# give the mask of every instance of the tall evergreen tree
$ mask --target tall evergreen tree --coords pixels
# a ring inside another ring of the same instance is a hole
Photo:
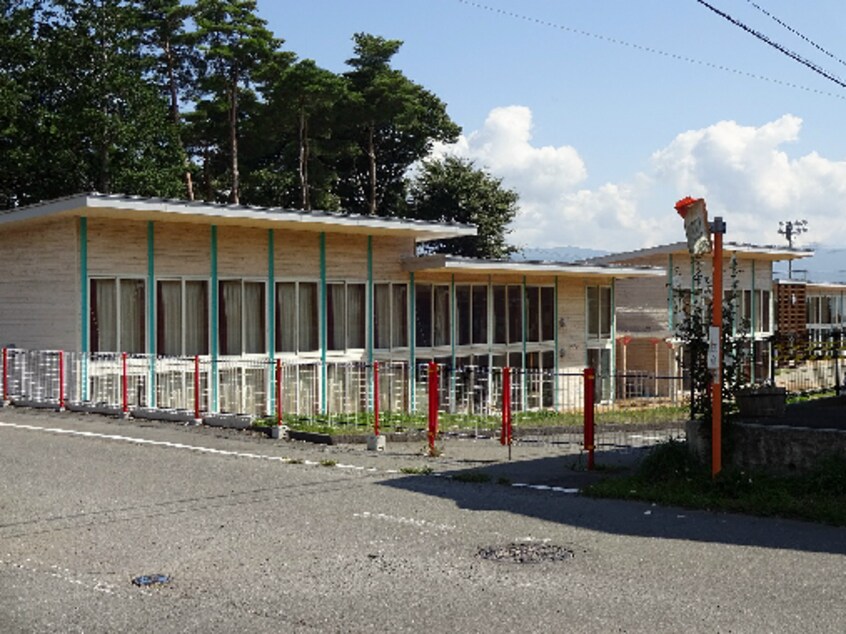
[[[256,15],[256,0],[197,0],[194,10],[194,20],[197,26],[197,40],[202,56],[198,64],[199,86],[206,99],[226,104],[228,137],[226,144],[220,144],[217,149],[228,157],[228,200],[235,204],[240,203],[239,129],[241,121],[241,102],[250,97],[262,65],[274,61],[274,55],[282,44],[266,26],[266,22]]]
[[[347,124],[338,132],[355,144],[356,153],[339,162],[339,192],[346,209],[372,214],[391,215],[402,212],[405,196],[405,173],[412,164],[428,155],[435,141],[451,142],[456,139],[461,129],[447,116],[445,104],[433,94],[391,67],[390,63],[403,42],[358,32],[354,37],[354,57],[346,62],[352,69],[346,75],[350,85],[350,97],[344,105]]]
[[[512,190],[504,188],[501,181],[484,170],[476,168],[472,161],[451,156],[424,161],[410,188],[409,209],[413,217],[433,221],[451,221],[476,225],[478,232],[476,236],[463,237],[427,243],[427,247],[433,252],[446,253],[467,257],[502,259],[518,250],[507,242],[508,225],[517,215],[518,195]]]

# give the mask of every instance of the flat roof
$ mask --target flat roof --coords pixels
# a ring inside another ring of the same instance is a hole
[[[782,279],[777,279],[773,281],[779,285],[798,285],[805,286],[806,290],[819,291],[829,291],[846,292],[846,284],[833,282],[811,282],[804,280]]]
[[[171,220],[207,224],[231,224],[268,227],[283,227],[319,231],[331,230],[357,233],[413,236],[417,242],[477,235],[476,226],[449,222],[440,223],[410,219],[335,212],[298,210],[281,208],[225,204],[113,194],[85,193],[52,200],[0,212],[0,225],[55,216],[75,216],[120,218],[138,220]]]
[[[734,254],[743,254],[755,259],[773,261],[791,260],[814,256],[814,251],[769,245],[758,245],[730,242],[723,242],[724,258],[729,258]],[[668,255],[681,255],[689,257],[687,242],[681,241],[674,243],[650,247],[638,250],[616,253],[587,259],[586,262],[597,264],[601,263],[608,264],[648,259],[655,256]]]
[[[542,261],[487,260],[461,257],[442,254],[429,255],[405,258],[401,261],[406,272],[448,272],[453,273],[549,275],[573,277],[633,278],[638,277],[665,277],[666,273],[663,269],[652,267],[603,265],[582,263],[566,263]]]

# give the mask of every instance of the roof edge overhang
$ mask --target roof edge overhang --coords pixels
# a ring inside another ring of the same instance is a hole
[[[293,228],[318,231],[336,231],[413,236],[416,242],[477,235],[477,227],[455,223],[437,223],[417,220],[317,211],[307,211],[278,208],[218,204],[180,200],[89,193],[76,195],[0,212],[0,225],[60,216],[113,217],[147,220],[165,219],[175,221],[215,224],[244,224],[256,226]]]
[[[771,261],[785,261],[810,257],[814,255],[814,251],[768,245],[756,245],[727,242],[723,244],[724,258],[729,258],[735,254],[743,254],[755,259]],[[612,264],[663,255],[671,255],[690,256],[686,242],[674,243],[625,252],[615,253],[588,259],[584,262],[595,264]]]
[[[402,267],[407,272],[485,274],[511,275],[515,274],[572,277],[612,278],[665,277],[666,273],[663,269],[652,267],[629,267],[570,263],[488,260],[456,257],[443,254],[402,258]]]

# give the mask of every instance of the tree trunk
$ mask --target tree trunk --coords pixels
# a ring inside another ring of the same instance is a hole
[[[377,211],[377,189],[376,166],[376,156],[374,140],[374,125],[372,121],[368,127],[368,149],[369,173],[369,213],[374,216]]]
[[[300,108],[299,143],[300,147],[299,158],[299,176],[301,188],[301,201],[302,209],[307,210],[311,209],[309,193],[308,172],[309,151],[307,121],[304,108]]]
[[[170,94],[170,111],[173,122],[176,127],[178,139],[184,153],[185,151],[182,141],[180,128],[181,120],[178,98],[178,89],[175,74],[175,62],[170,40],[165,40],[163,45],[167,66],[168,81]],[[186,152],[184,162],[185,171],[184,176],[187,200],[194,201],[194,195],[192,177],[189,160]]]
[[[233,76],[230,85],[230,100],[229,117],[230,139],[231,161],[230,165],[231,169],[231,185],[230,202],[233,204],[240,204],[238,152],[237,124],[238,108],[237,89],[238,91],[237,76]]]

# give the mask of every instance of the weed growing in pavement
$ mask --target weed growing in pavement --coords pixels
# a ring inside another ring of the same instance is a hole
[[[322,466],[327,467],[333,467],[337,465],[337,461],[330,459],[322,459],[319,464]]]
[[[693,456],[684,441],[671,441],[655,448],[632,475],[609,477],[584,489],[583,494],[595,497],[643,500],[668,505],[743,513],[761,516],[778,516],[846,526],[846,458],[839,456],[822,459],[814,469],[800,474],[780,475],[765,472],[726,468],[715,478],[711,477],[710,470]]]
[[[400,472],[404,474],[417,475],[427,475],[432,473],[433,469],[428,466],[424,466],[420,467],[404,467],[400,468]]]

